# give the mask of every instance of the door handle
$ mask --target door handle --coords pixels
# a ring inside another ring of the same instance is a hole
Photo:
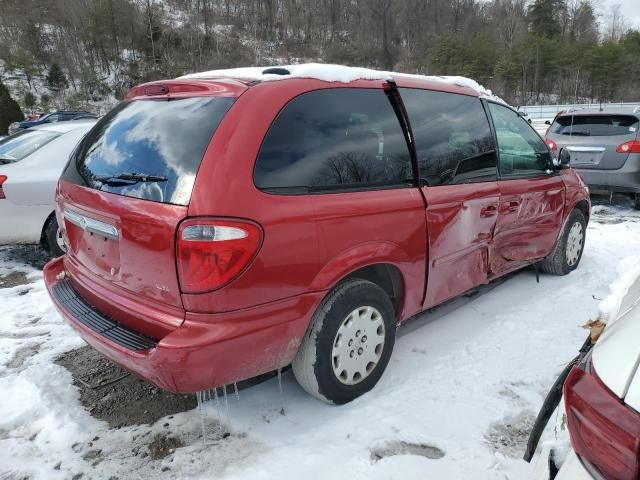
[[[481,217],[485,218],[495,216],[498,212],[496,206],[492,205],[486,207],[481,209],[480,214]]]
[[[517,212],[519,208],[520,202],[516,201],[510,201],[502,204],[501,212],[504,213],[512,213]]]

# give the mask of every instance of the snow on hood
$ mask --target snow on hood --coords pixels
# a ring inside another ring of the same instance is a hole
[[[322,81],[347,83],[357,80],[390,80],[397,77],[409,77],[437,82],[441,82],[462,87],[467,87],[477,92],[480,97],[491,99],[503,103],[507,103],[474,80],[460,76],[431,76],[383,71],[360,67],[354,67],[332,64],[308,63],[307,64],[289,65],[277,67],[248,67],[208,71],[190,74],[179,77],[181,79],[214,78],[238,78],[262,81],[276,81],[297,78],[317,79]],[[289,75],[281,75],[273,73],[262,73],[269,68],[282,68],[289,71]]]

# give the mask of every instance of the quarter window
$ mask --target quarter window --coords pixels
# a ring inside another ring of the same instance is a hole
[[[497,164],[496,149],[486,114],[480,100],[469,96],[436,91],[402,88],[400,91],[412,126],[421,178],[431,186],[488,181],[495,181],[497,176]]]
[[[551,155],[545,143],[527,122],[513,110],[505,106],[494,103],[488,103],[495,127],[499,151],[501,176],[525,176],[541,174],[547,171],[552,165]]]
[[[381,89],[364,89],[336,88],[310,92],[299,96],[288,103],[275,119],[264,140],[255,165],[254,180],[258,188],[275,191],[297,193],[410,185],[413,177],[409,152],[402,129],[389,100]]]

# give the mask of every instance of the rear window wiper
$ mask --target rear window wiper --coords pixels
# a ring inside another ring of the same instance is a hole
[[[117,175],[96,175],[92,177],[92,180],[111,186],[123,186],[132,185],[141,182],[163,182],[169,179],[165,176],[154,175],[139,173],[134,173],[124,172]]]
[[[13,163],[17,160],[13,158],[0,158],[0,164],[8,164]]]

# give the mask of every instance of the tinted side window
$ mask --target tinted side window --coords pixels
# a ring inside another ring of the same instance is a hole
[[[496,180],[497,175],[497,161],[496,150],[487,117],[481,102],[478,98],[436,91],[402,88],[401,93],[411,124],[415,139],[420,175],[431,186]]]
[[[494,103],[489,103],[489,108],[495,126],[500,158],[500,172],[502,176],[515,176],[540,174],[551,168],[552,162],[550,152],[542,139],[535,132],[528,122],[510,108]]]
[[[338,88],[314,91],[300,95],[288,103],[275,119],[264,140],[255,165],[254,180],[257,188],[306,192],[350,188],[386,187],[407,184],[413,177],[409,152],[400,124],[385,93],[378,89]]]

